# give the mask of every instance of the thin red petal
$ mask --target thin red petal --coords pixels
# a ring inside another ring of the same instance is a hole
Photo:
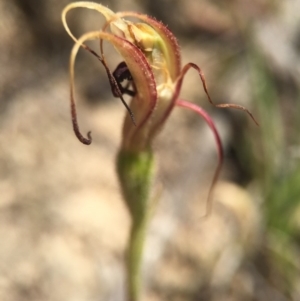
[[[221,140],[217,130],[213,121],[206,111],[205,111],[200,107],[192,103],[182,100],[181,101],[180,99],[176,101],[176,106],[182,107],[190,110],[195,112],[196,113],[204,119],[211,129],[214,135],[216,142],[218,153],[218,164],[213,177],[211,185],[209,191],[207,201],[206,212],[205,216],[207,216],[211,213],[212,209],[212,203],[213,191],[219,177],[223,162],[223,149]]]
[[[213,106],[221,108],[231,108],[244,111],[250,116],[255,123],[256,125],[260,125],[258,123],[250,111],[244,107],[236,104],[214,104],[208,92],[208,91],[204,75],[200,67],[197,65],[193,63],[189,63],[184,66],[180,75],[178,79],[178,83],[177,83],[179,91],[181,88],[182,82],[185,75],[188,71],[191,68],[195,69],[198,73],[202,82],[203,88],[206,94],[209,101]]]

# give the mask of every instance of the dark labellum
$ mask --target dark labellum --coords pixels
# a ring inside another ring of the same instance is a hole
[[[132,76],[125,62],[123,61],[118,65],[113,73],[113,76],[115,79],[119,89],[122,95],[126,94],[130,96],[135,96],[136,92]],[[118,92],[115,86],[112,86],[112,92],[115,97],[120,97]],[[122,82],[126,80],[127,81],[126,85],[122,87]],[[130,85],[131,86],[133,90],[129,89]]]

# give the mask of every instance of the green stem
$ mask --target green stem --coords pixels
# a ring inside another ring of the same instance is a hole
[[[131,230],[128,248],[127,261],[127,274],[128,280],[127,278],[128,292],[128,301],[137,301],[139,300],[141,285],[141,270],[143,254],[144,245],[147,229],[147,218],[146,215],[141,223],[133,224]]]
[[[147,227],[149,211],[149,203],[152,179],[153,177],[153,155],[151,150],[148,150],[138,153],[121,150],[118,156],[117,166],[118,170],[118,174],[124,198],[132,219],[132,223],[127,256],[127,265],[128,301],[139,301],[141,282],[141,266],[143,250]]]

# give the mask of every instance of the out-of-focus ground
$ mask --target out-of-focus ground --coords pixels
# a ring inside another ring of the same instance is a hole
[[[115,11],[132,10],[148,13],[167,24],[177,37],[181,46],[183,63],[192,62],[199,64],[205,73],[211,94],[215,102],[234,102],[248,107],[260,122],[259,128],[242,112],[217,109],[208,104],[196,73],[191,72],[184,82],[182,97],[202,105],[212,116],[220,132],[226,156],[222,175],[215,192],[214,212],[208,220],[202,220],[208,190],[217,157],[213,138],[206,125],[193,114],[176,109],[154,146],[157,156],[157,177],[154,189],[158,200],[150,227],[144,261],[143,300],[206,300],[231,301],[300,300],[300,251],[299,247],[300,211],[299,123],[300,49],[300,2],[296,0],[277,1],[259,0],[204,1],[198,0],[174,1],[161,0],[121,1],[102,1]],[[92,130],[93,142],[89,147],[79,144],[72,131],[69,110],[68,60],[72,42],[63,29],[60,18],[61,10],[70,1],[44,0],[0,0],[0,301],[62,301],[124,300],[124,257],[130,221],[120,193],[114,164],[121,137],[121,129],[125,110],[119,100],[112,98],[107,80],[100,64],[89,54],[81,50],[76,67],[76,93],[80,125],[83,132]],[[101,28],[104,19],[92,11],[79,9],[69,14],[70,27],[78,34]],[[120,58],[114,53],[107,57],[112,69],[119,63]]]

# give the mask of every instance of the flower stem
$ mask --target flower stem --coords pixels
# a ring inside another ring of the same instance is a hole
[[[127,278],[128,292],[128,301],[137,301],[139,300],[141,284],[141,270],[143,254],[144,245],[147,227],[148,223],[147,222],[147,217],[146,215],[140,223],[135,223],[132,225],[129,242],[128,248],[127,261],[127,274],[128,280]]]
[[[152,179],[153,177],[153,154],[151,150],[147,150],[142,152],[133,152],[121,150],[118,156],[117,164],[118,174],[121,185],[124,198],[132,219],[131,231],[129,241],[127,257],[127,277],[128,301],[139,301],[141,282],[141,266],[143,250],[148,222],[149,210],[149,203]]]

